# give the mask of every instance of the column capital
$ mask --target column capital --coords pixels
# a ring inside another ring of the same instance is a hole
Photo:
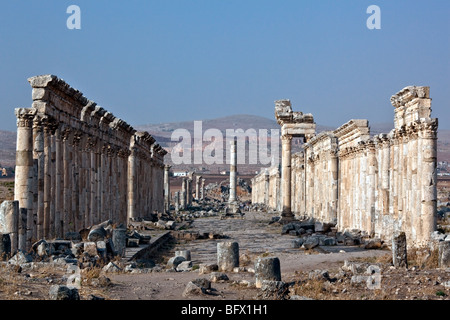
[[[17,118],[17,127],[27,127],[31,128],[32,127],[34,118],[36,114],[36,109],[26,108],[16,108],[15,110],[15,114]]]

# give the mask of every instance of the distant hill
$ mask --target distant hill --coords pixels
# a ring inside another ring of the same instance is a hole
[[[252,129],[258,130],[263,129],[270,131],[270,129],[279,129],[280,127],[275,120],[255,115],[241,114],[213,119],[206,119],[202,120],[202,130],[203,132],[209,129],[216,129],[220,130],[225,138],[226,129],[241,129],[245,130]],[[193,139],[194,125],[194,121],[189,121],[140,125],[134,127],[138,130],[143,131],[147,131],[153,136],[160,145],[169,151],[179,142],[172,142],[171,139],[172,132],[177,129],[184,129],[189,130]],[[13,167],[15,163],[16,132],[4,131],[0,131],[0,166],[9,167]],[[439,130],[438,135],[438,161],[450,161],[450,130]],[[393,128],[393,123],[373,123],[369,123],[371,135],[383,133],[389,133]],[[209,166],[203,165],[203,170],[210,170],[214,173],[229,169],[227,164],[222,165],[215,165]],[[239,170],[245,170],[245,172],[254,172],[260,169],[260,165],[250,165],[246,166],[241,166]],[[337,129],[334,127],[317,124],[316,129],[317,134],[323,131],[331,131]],[[184,165],[177,167],[177,170],[193,170],[198,169],[202,165]],[[298,151],[300,144],[293,144],[293,152]],[[169,154],[166,158],[167,163],[171,164],[171,158]],[[268,143],[269,149],[270,152],[270,143]],[[224,151],[224,158],[226,154]]]

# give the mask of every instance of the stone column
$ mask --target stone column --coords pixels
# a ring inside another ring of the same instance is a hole
[[[265,170],[264,175],[264,204],[267,206],[269,206],[269,195],[270,189],[269,190],[270,183],[270,179],[269,172],[266,168]]]
[[[19,209],[26,209],[26,213],[30,215],[30,224],[33,220],[33,214],[34,210],[33,206],[34,198],[33,189],[34,191],[35,177],[33,167],[33,120],[36,114],[36,110],[32,109],[18,108],[15,112],[17,119],[17,134],[16,157],[15,182],[14,198],[19,202]],[[24,250],[29,249],[24,247]]]
[[[282,161],[281,184],[282,204],[281,219],[279,220],[289,221],[293,220],[294,216],[291,210],[291,147],[292,135],[284,135],[281,137],[282,141]]]
[[[227,241],[217,243],[217,262],[219,271],[232,271],[234,267],[239,267],[239,246],[237,242]]]
[[[225,216],[233,216],[237,214],[241,214],[238,201],[236,196],[237,182],[237,142],[234,138],[234,140],[230,142],[230,180],[229,197],[227,205],[225,212]]]
[[[260,257],[256,259],[255,268],[255,280],[256,280],[255,284],[256,288],[261,288],[263,280],[276,281],[281,281],[281,274],[280,263],[279,258],[275,257],[266,257],[264,258]]]
[[[186,207],[189,207],[191,205],[192,193],[192,188],[191,184],[192,180],[191,178],[187,178],[186,181]]]
[[[195,198],[198,202],[201,198],[200,197],[200,182],[202,178],[202,176],[196,176],[196,196]]]
[[[181,210],[185,210],[186,208],[186,178],[182,178],[182,184],[180,198],[180,204]]]
[[[63,230],[62,226],[63,216],[63,157],[61,137],[61,132],[60,128],[57,128],[55,134],[55,196],[54,198],[55,204],[54,233],[55,237],[63,237]]]
[[[18,249],[18,244],[19,242],[18,237],[19,215],[19,201],[4,200],[0,205],[0,233],[9,233],[10,237],[11,245],[11,253],[15,253]]]
[[[437,150],[437,129],[438,123],[437,119],[426,119],[421,125],[420,136],[423,156],[422,160],[421,181],[422,199],[421,203],[422,237],[422,241],[425,243],[429,241],[431,237],[431,233],[436,230],[437,192],[437,175],[436,170],[437,164],[436,160]]]
[[[165,212],[168,212],[170,209],[170,182],[169,173],[171,166],[167,165],[165,165],[164,168],[164,208]]]
[[[229,199],[228,203],[232,203],[236,202],[236,197],[237,175],[237,141],[233,139],[230,146],[231,150],[230,155],[231,156],[230,163],[230,184]]]
[[[393,263],[394,267],[398,268],[401,267],[407,268],[408,267],[407,260],[407,249],[406,236],[405,232],[401,232],[397,233],[394,233],[392,241],[392,245]]]
[[[174,203],[175,211],[177,214],[180,208],[179,198],[180,196],[180,192],[176,191],[178,192],[175,192],[174,199]]]
[[[42,123],[40,117],[35,117],[33,124],[34,150],[35,156],[34,156],[37,160],[37,188],[35,187],[37,191],[36,218],[36,231],[35,236],[39,239],[43,239],[43,223],[44,201],[43,197],[44,191],[44,163],[45,159],[44,152],[44,139],[42,127]]]
[[[128,202],[127,221],[128,224],[129,219],[137,217],[137,213],[135,210],[135,194],[137,190],[135,190],[136,186],[135,187],[136,171],[136,153],[137,151],[135,147],[131,147],[131,153],[128,159],[128,183],[127,181],[128,190],[127,188],[128,194]]]
[[[201,200],[204,200],[205,198],[205,180],[203,177],[201,180]]]

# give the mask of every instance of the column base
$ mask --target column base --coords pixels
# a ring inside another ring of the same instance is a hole
[[[222,215],[221,219],[228,218],[242,218],[244,214],[244,213],[241,212],[239,204],[236,200],[235,202],[228,203],[223,214]]]
[[[295,215],[290,211],[282,211],[280,214],[280,220],[279,218],[278,222],[283,224],[291,222],[296,220]]]

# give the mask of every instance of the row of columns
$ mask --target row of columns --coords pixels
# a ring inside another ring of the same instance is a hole
[[[105,220],[127,223],[127,218],[139,217],[156,210],[160,211],[164,210],[163,181],[163,158],[166,153],[147,132],[138,132],[126,123],[82,96],[82,94],[54,76],[41,76],[28,79],[33,88],[33,108],[19,108],[15,110],[17,121],[17,138],[15,188],[14,193],[20,209],[26,210],[26,241],[29,246],[33,241],[43,238],[63,237],[67,232],[78,231]]]

